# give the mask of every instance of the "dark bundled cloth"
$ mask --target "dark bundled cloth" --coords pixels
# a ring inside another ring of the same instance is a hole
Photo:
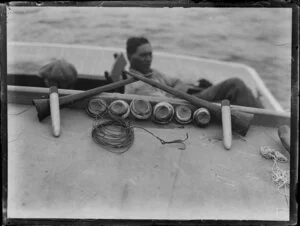
[[[58,87],[58,88],[69,89],[67,88],[72,88],[76,82],[78,77],[78,74],[76,68],[70,63],[64,60],[55,60],[50,63],[43,66],[42,66],[38,72],[38,76],[39,76],[44,79],[45,85],[49,87],[54,85]]]
[[[212,83],[209,81],[205,79],[199,79],[198,82],[198,86],[193,86],[187,90],[187,93],[192,95],[193,94],[200,92],[209,87],[212,86]]]

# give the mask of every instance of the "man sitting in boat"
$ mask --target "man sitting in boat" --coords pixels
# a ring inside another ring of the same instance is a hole
[[[232,104],[237,105],[262,108],[262,105],[258,99],[254,97],[251,91],[242,80],[235,78],[231,78],[215,85],[210,85],[207,87],[202,89],[198,88],[195,90],[192,86],[185,83],[179,79],[168,76],[151,67],[152,59],[152,48],[150,43],[147,38],[141,37],[132,37],[127,40],[126,52],[127,50],[127,57],[130,63],[130,71],[136,71],[145,74],[152,72],[152,74],[150,78],[162,84],[167,85],[183,92],[189,93],[195,96],[210,101],[217,102],[227,98]],[[125,86],[125,93],[130,94],[135,94],[155,96],[169,96],[171,95],[159,89],[140,81]]]

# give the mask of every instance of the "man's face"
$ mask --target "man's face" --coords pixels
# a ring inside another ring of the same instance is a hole
[[[130,57],[130,60],[131,68],[145,74],[149,72],[150,72],[151,65],[152,61],[152,49],[150,44],[148,43],[147,43],[138,47],[136,52]]]

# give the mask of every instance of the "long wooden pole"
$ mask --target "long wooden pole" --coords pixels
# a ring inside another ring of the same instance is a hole
[[[271,109],[258,108],[252,107],[243,106],[237,105],[230,105],[230,108],[236,110],[243,112],[260,115],[275,116],[289,118],[291,117],[291,114],[287,112],[276,111]],[[219,103],[212,103],[218,106],[221,106],[221,104]]]
[[[95,95],[112,90],[113,90],[126,85],[138,81],[134,78],[129,78],[125,80],[123,80],[99,87],[85,91],[84,92],[66,96],[62,97],[59,98],[59,107],[62,108],[72,104],[77,101],[94,96]],[[38,113],[38,117],[41,122],[44,118],[45,118],[50,115],[50,103],[49,99],[34,99],[32,102],[35,106]]]
[[[177,97],[184,99],[197,107],[204,107],[208,109],[213,116],[221,123],[221,107],[210,102],[190,95],[186,93],[181,92],[173,88],[154,81],[150,79],[146,78],[147,76],[136,73],[125,71],[125,73],[134,78],[142,81],[154,87],[158,88],[167,92]],[[232,129],[238,133],[243,136],[245,136],[250,126],[251,122],[253,118],[253,114],[246,113],[237,111],[232,109],[231,113],[232,119]]]

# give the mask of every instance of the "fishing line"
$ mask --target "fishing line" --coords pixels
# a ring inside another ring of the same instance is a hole
[[[152,133],[152,132],[142,127],[135,126],[132,128],[135,128],[142,129],[150,134],[161,142],[161,144],[165,145],[164,144],[180,143],[184,144],[184,140],[185,142],[189,137],[188,138],[188,133],[186,133],[186,138],[184,139],[177,139],[169,141],[166,141]],[[185,147],[184,145],[184,150],[185,148]]]
[[[287,202],[288,204],[288,200],[287,187],[288,189],[290,182],[289,183],[290,174],[289,176],[289,171],[281,169],[278,164],[278,162],[288,162],[287,158],[278,151],[268,146],[263,146],[259,149],[261,154],[264,158],[273,160],[273,165],[271,171],[272,176],[272,180],[277,186],[279,193],[285,196]],[[284,188],[284,192],[283,192],[279,189]]]
[[[96,116],[94,122],[93,128],[91,134],[94,141],[102,146],[107,150],[112,152],[121,154],[125,152],[132,146],[134,139],[134,128],[142,129],[160,141],[161,144],[181,143],[185,145],[184,143],[188,138],[188,132],[185,139],[179,139],[167,141],[157,136],[152,132],[140,126],[132,126],[132,120],[115,117],[111,116],[106,114],[108,113],[104,113]]]
[[[288,198],[287,189],[288,188],[290,183],[289,181],[290,175],[289,176],[289,171],[281,169],[277,164],[278,160],[275,155],[275,157],[273,159],[273,163],[274,161],[272,168],[272,180],[277,186],[279,193],[280,193],[285,196],[287,202],[288,202]],[[280,188],[284,188],[284,192],[281,192]]]

